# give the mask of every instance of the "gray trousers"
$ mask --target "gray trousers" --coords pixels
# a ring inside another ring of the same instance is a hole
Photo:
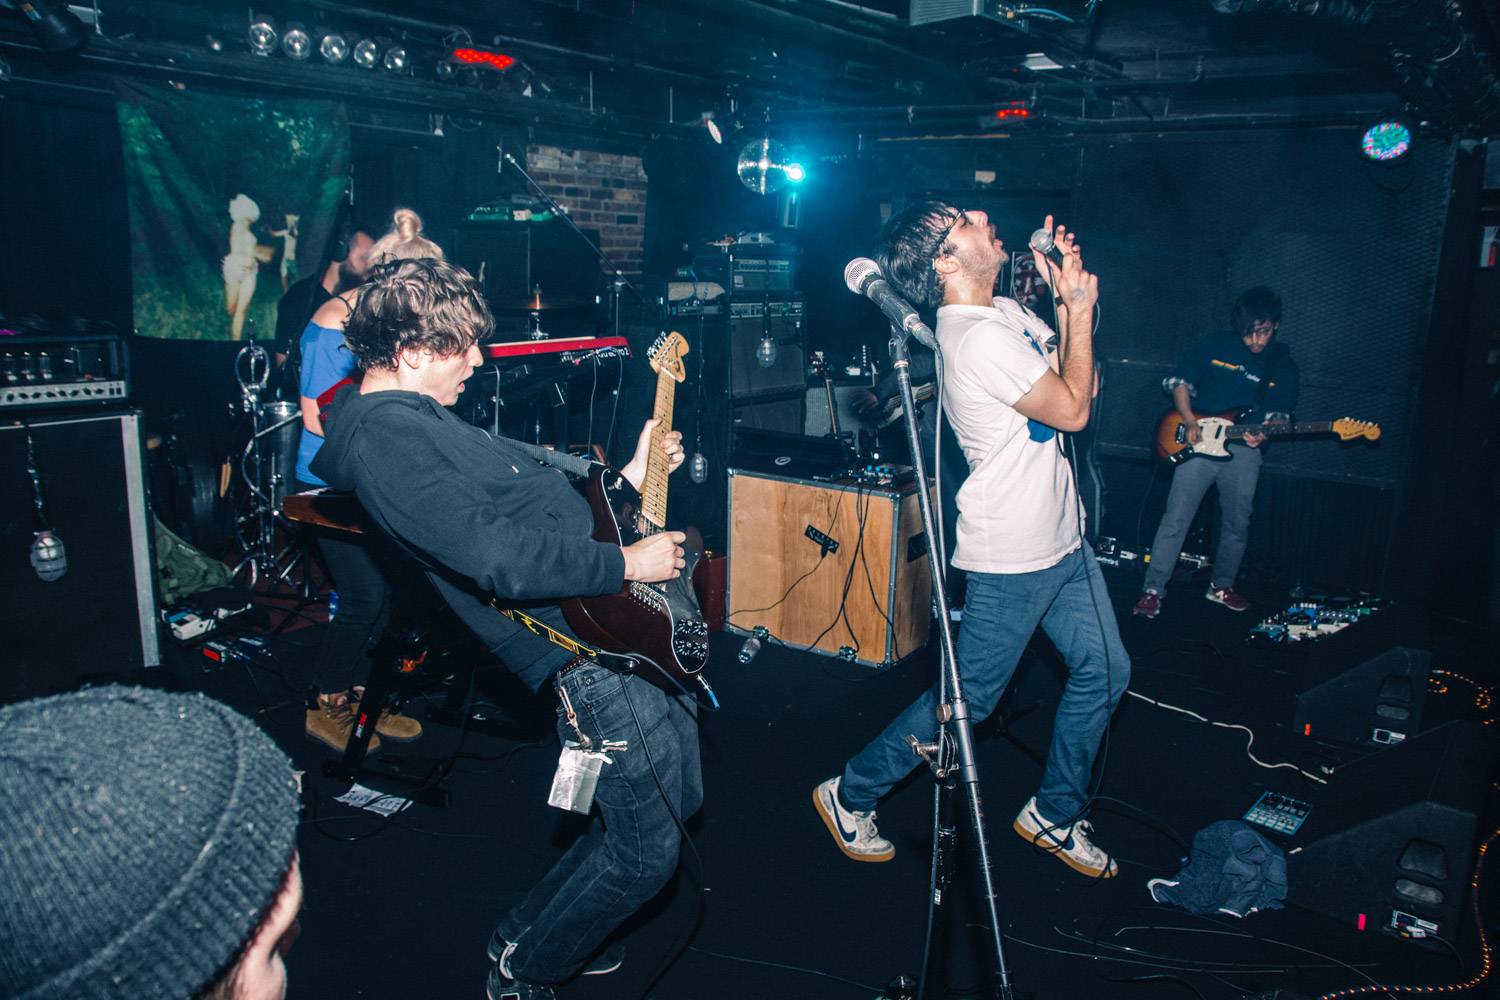
[[[1205,458],[1189,459],[1175,469],[1164,513],[1151,547],[1151,557],[1142,589],[1162,593],[1178,559],[1184,539],[1205,493],[1211,485],[1217,485],[1221,520],[1220,532],[1213,558],[1211,586],[1217,588],[1233,587],[1248,541],[1249,525],[1257,483],[1263,459],[1259,449],[1233,445],[1228,449],[1233,458],[1228,461],[1215,461]]]

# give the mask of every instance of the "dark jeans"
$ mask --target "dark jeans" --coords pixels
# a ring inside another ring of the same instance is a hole
[[[370,541],[359,535],[329,530],[318,530],[315,537],[324,562],[332,577],[332,586],[340,595],[337,613],[325,629],[314,662],[312,681],[319,694],[333,694],[348,691],[352,686],[365,683],[370,667],[368,648],[372,637],[378,637],[388,621],[391,602],[390,587]],[[298,491],[316,488],[300,482],[296,484]]]
[[[570,671],[558,684],[566,689],[583,733],[594,740],[628,741],[628,750],[612,754],[613,762],[602,767],[595,798],[597,813],[592,829],[579,838],[527,896],[500,924],[501,936],[518,946],[509,963],[511,972],[522,981],[557,984],[570,978],[614,929],[665,886],[677,867],[680,834],[672,813],[684,821],[701,807],[702,791],[696,707],[689,697],[673,696],[634,676],[622,676],[598,666],[588,665]],[[577,739],[559,706],[558,732],[562,739]]]
[[[1055,716],[1051,747],[1037,801],[1038,810],[1051,821],[1066,820],[1083,807],[1095,755],[1111,715],[1129,683],[1130,667],[1106,588],[1092,549],[1085,543],[1054,566],[1032,573],[1006,574],[967,573],[967,597],[955,652],[972,721],[977,725],[992,712],[1010,682],[1019,658],[1039,623],[1065,659],[1070,673]],[[910,734],[925,742],[936,738],[937,685],[933,685],[845,766],[840,792],[846,806],[866,812],[901,779],[921,763],[905,741]]]

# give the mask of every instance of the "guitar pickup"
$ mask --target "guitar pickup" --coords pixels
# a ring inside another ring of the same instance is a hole
[[[839,548],[839,542],[809,524],[805,527],[804,535],[820,547],[822,558],[832,553],[836,553]]]

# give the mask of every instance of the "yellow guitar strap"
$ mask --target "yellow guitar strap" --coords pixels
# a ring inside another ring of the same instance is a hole
[[[491,604],[499,613],[523,626],[534,634],[574,654],[597,659],[602,652],[569,636],[518,609],[503,607],[492,599]]]

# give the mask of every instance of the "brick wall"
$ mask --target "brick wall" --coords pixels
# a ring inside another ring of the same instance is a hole
[[[599,230],[601,249],[627,274],[640,273],[643,255],[647,182],[640,157],[544,145],[527,146],[527,168],[536,181],[550,192],[581,228]]]

